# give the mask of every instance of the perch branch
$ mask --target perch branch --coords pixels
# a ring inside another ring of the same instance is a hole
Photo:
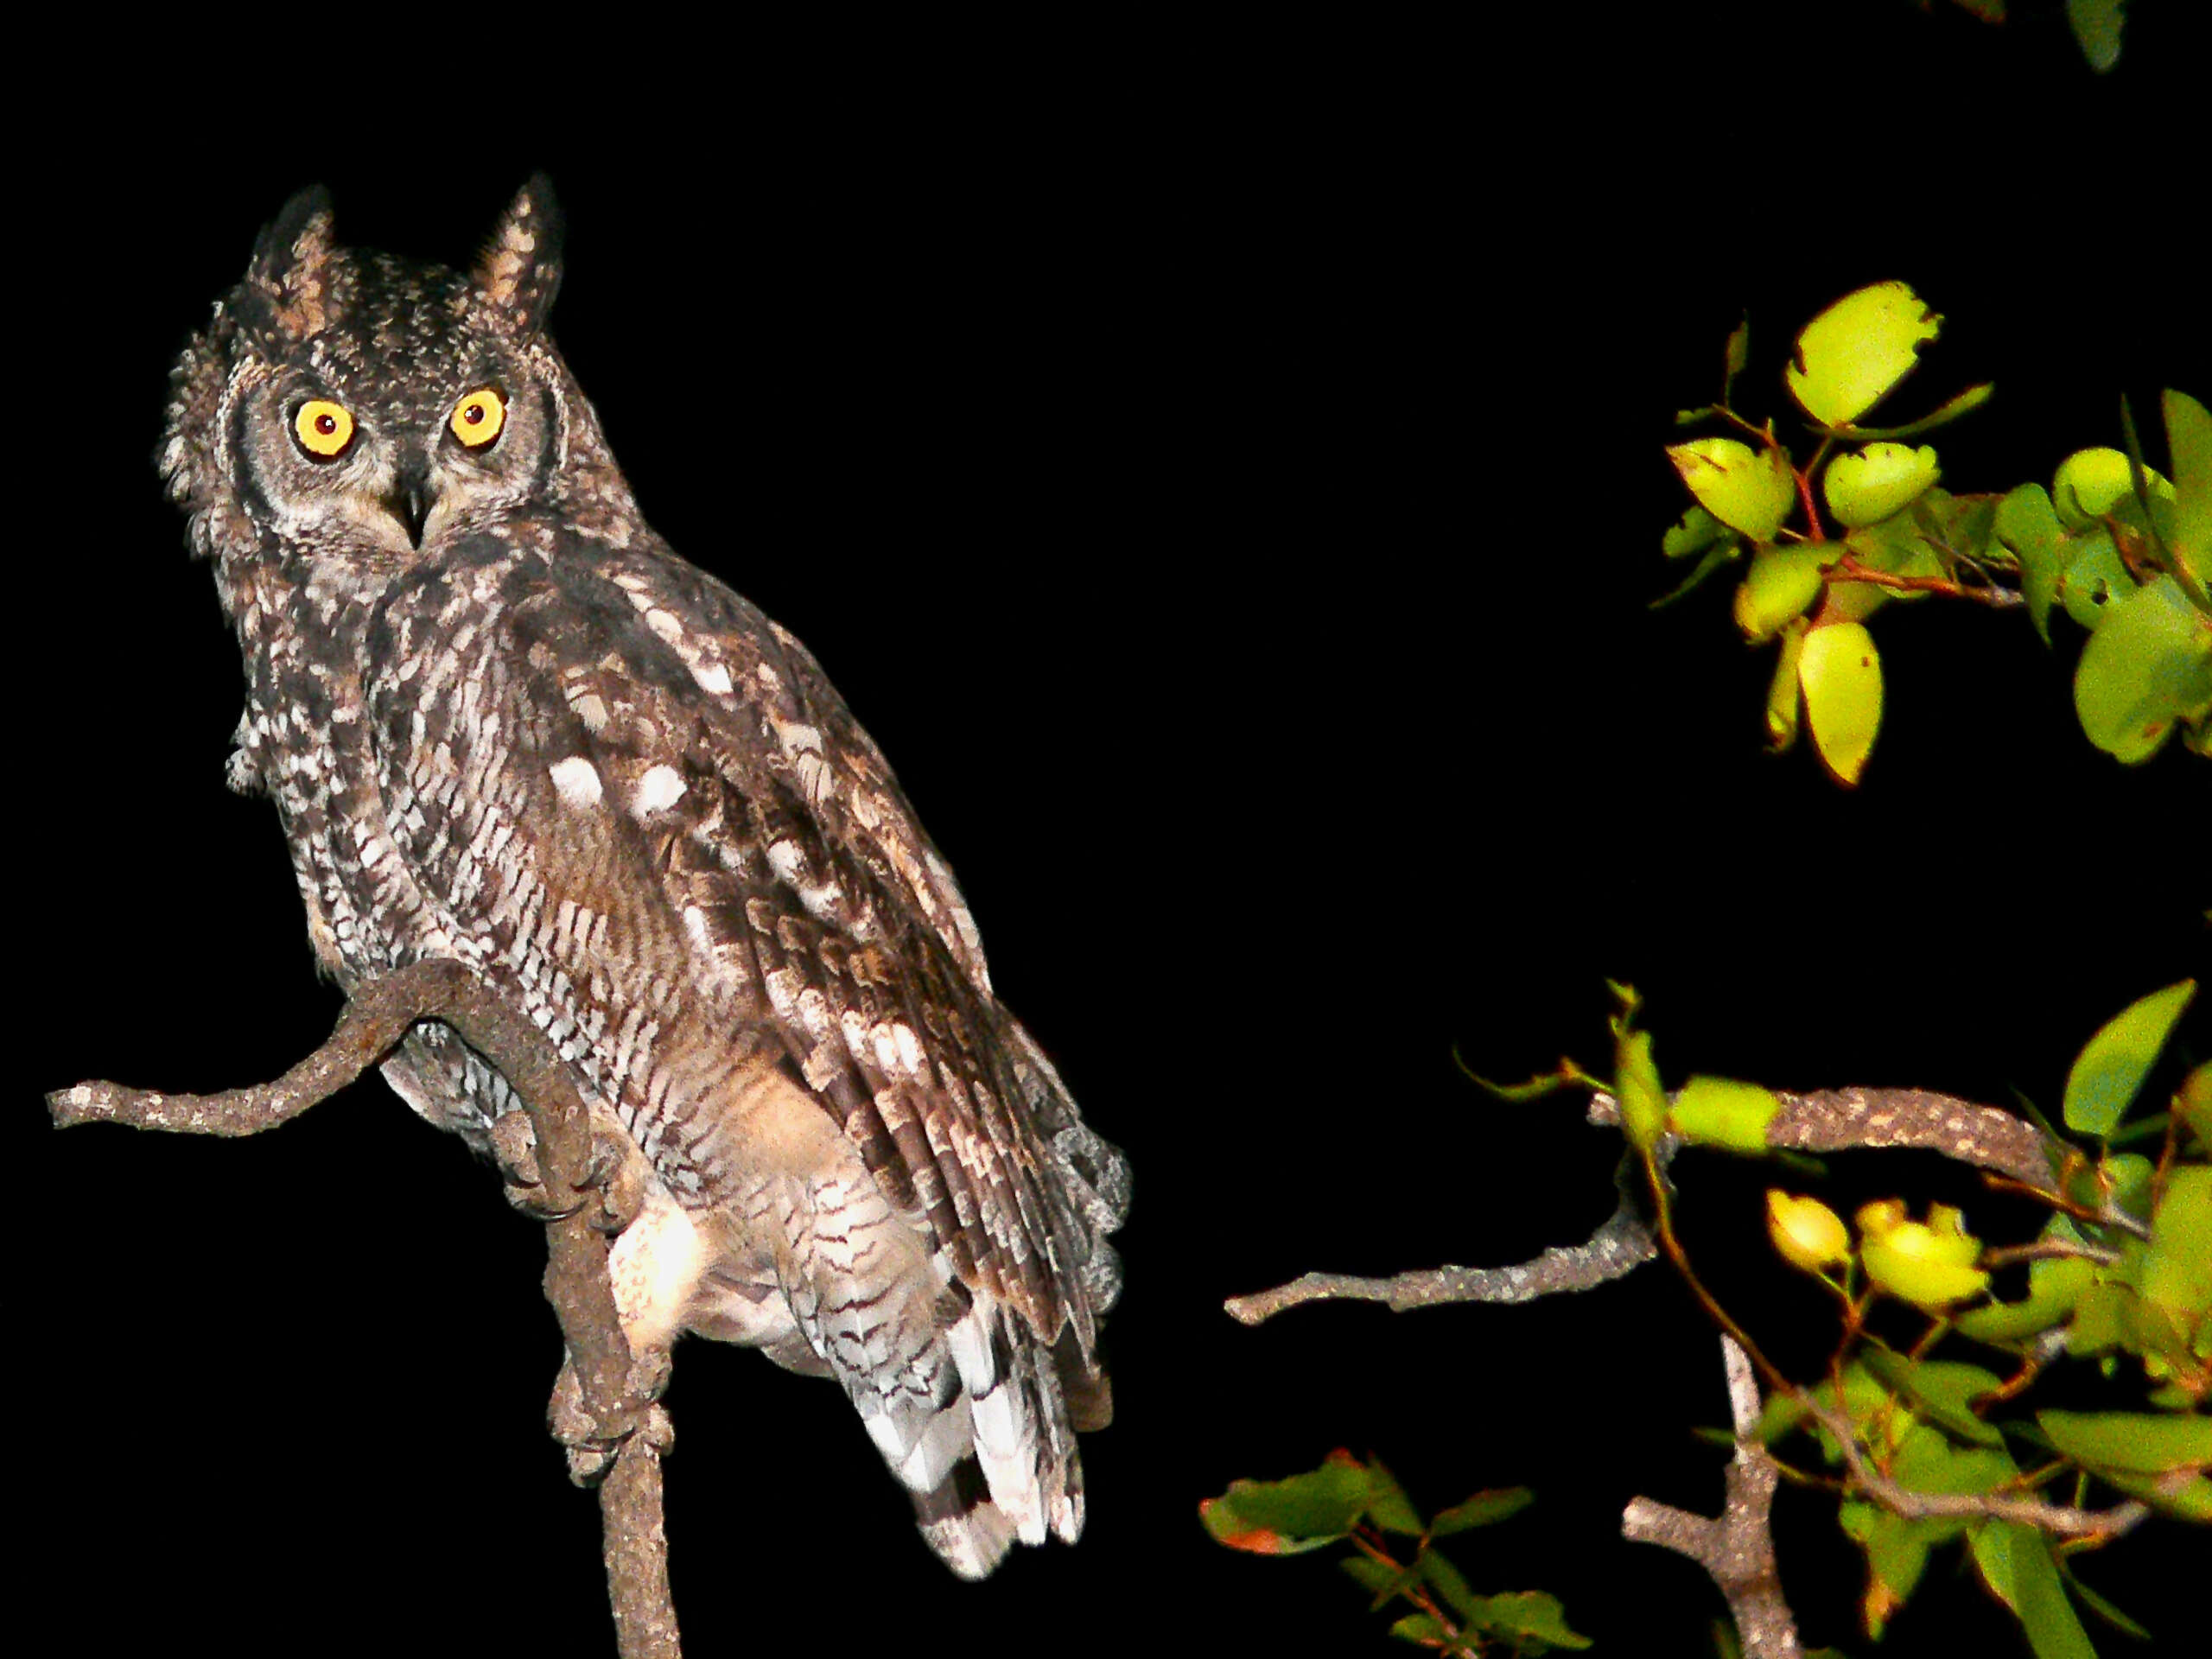
[[[1622,1527],[1624,1537],[1672,1549],[1700,1564],[1722,1592],[1747,1659],[1797,1659],[1802,1650],[1793,1615],[1782,1592],[1770,1527],[1771,1505],[1779,1479],[1779,1468],[1758,1436],[1763,1404],[1749,1357],[1740,1345],[1725,1334],[1721,1338],[1735,1441],[1735,1452],[1726,1473],[1726,1505],[1718,1517],[1705,1517],[1639,1496],[1625,1505]]]
[[[447,1024],[505,1076],[530,1116],[544,1191],[575,1199],[548,1225],[549,1262],[543,1286],[563,1329],[591,1443],[613,1454],[601,1489],[605,1556],[622,1659],[677,1659],[681,1650],[667,1583],[659,1457],[669,1441],[665,1419],[650,1402],[623,1334],[606,1268],[608,1227],[591,1172],[593,1146],[589,1115],[556,1047],[534,1025],[458,963],[427,960],[355,988],[328,1041],[271,1084],[205,1096],[174,1095],[92,1081],[48,1096],[57,1127],[108,1121],[146,1128],[233,1136],[255,1134],[284,1122],[342,1088],[388,1054],[416,1022],[429,1018]]]

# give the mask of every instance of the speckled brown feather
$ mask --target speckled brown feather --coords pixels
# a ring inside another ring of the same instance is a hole
[[[734,593],[682,560],[644,524],[582,395],[541,327],[558,282],[559,218],[541,181],[518,196],[473,276],[339,248],[320,194],[297,198],[264,235],[244,281],[180,360],[162,462],[239,636],[248,684],[232,785],[271,795],[283,821],[319,960],[343,985],[429,955],[464,961],[549,1030],[599,1110],[637,1143],[655,1196],[614,1254],[633,1341],[664,1340],[683,1325],[760,1345],[787,1366],[836,1376],[915,1501],[925,1536],[962,1573],[986,1573],[1009,1541],[1080,1530],[1083,1484],[1072,1433],[1108,1412],[1096,1331],[1120,1283],[1109,1235],[1127,1209],[1127,1166],[1083,1121],[1042,1052],[994,995],[975,922],[880,753],[803,647]],[[503,1080],[440,1027],[414,1033],[385,1071],[410,1105],[483,1147],[512,1101]],[[340,402],[357,423],[347,449],[326,461],[290,442],[286,425],[305,397]],[[442,429],[457,397],[495,387],[505,425],[480,453]]]

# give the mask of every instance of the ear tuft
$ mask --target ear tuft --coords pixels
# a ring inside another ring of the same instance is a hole
[[[248,295],[259,302],[253,321],[263,327],[278,329],[295,340],[304,340],[325,327],[331,314],[330,270],[335,249],[330,200],[327,190],[319,184],[296,194],[260,235],[245,280]]]
[[[549,179],[537,172],[523,186],[500,221],[474,270],[474,280],[494,305],[507,315],[518,336],[534,334],[542,327],[556,296],[561,277],[562,217]]]

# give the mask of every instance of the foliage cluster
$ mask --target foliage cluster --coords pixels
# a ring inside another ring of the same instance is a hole
[[[2089,740],[2126,763],[2146,760],[2178,729],[2199,754],[2212,745],[2212,418],[2196,398],[2171,389],[2162,398],[2172,477],[2145,467],[2129,410],[2121,411],[2127,449],[2082,448],[2061,463],[2050,486],[2028,481],[2002,494],[1947,492],[1935,447],[1908,442],[1970,413],[1989,398],[1990,385],[1969,386],[1922,417],[1886,429],[1859,423],[1904,382],[1943,322],[1905,283],[1887,281],[1845,296],[1805,325],[1783,378],[1814,440],[1802,465],[1770,420],[1756,426],[1731,401],[1751,356],[1748,322],[1729,337],[1720,399],[1678,415],[1681,425],[1717,420],[1741,434],[1688,439],[1667,453],[1696,502],[1662,539],[1667,557],[1694,562],[1689,575],[1659,604],[1670,603],[1728,565],[1747,565],[1734,593],[1733,617],[1746,641],[1778,646],[1765,709],[1768,741],[1778,752],[1795,745],[1803,715],[1822,763],[1840,783],[1858,782],[1879,732],[1884,692],[1880,658],[1867,623],[1884,606],[1943,596],[2024,609],[2047,645],[2056,612],[2089,632],[2075,674],[2075,711]]]

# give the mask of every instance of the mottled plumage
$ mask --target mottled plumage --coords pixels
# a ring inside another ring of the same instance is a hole
[[[550,192],[531,181],[470,274],[337,247],[320,192],[290,202],[177,366],[162,464],[239,637],[248,683],[230,783],[274,799],[284,823],[317,958],[342,987],[428,956],[459,960],[515,1000],[560,1044],[595,1111],[639,1148],[646,1204],[611,1258],[632,1345],[666,1345],[683,1330],[759,1346],[786,1368],[837,1378],[914,1503],[929,1542],[962,1574],[988,1573],[1013,1539],[1076,1538],[1084,1509],[1075,1434],[1110,1414],[1096,1332],[1120,1284],[1110,1234],[1127,1209],[1126,1164],[1086,1126],[1043,1052],[995,996],[970,913],[878,752],[803,647],[736,594],[681,559],[644,523],[583,396],[543,328],[559,275]],[[419,1027],[383,1070],[413,1109],[486,1151],[512,1099],[502,1079],[442,1027]]]

